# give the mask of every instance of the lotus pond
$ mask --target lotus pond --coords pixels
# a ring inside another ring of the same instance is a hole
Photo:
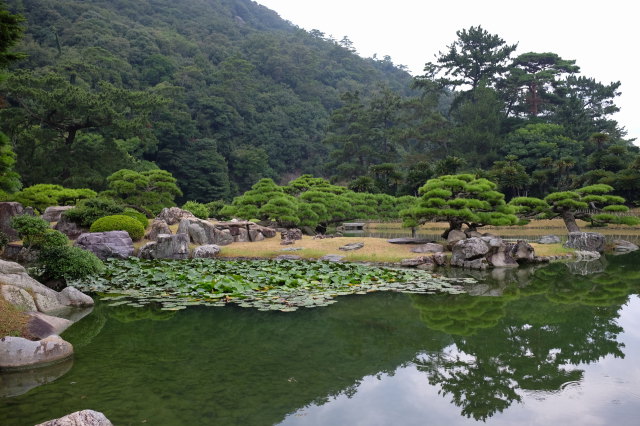
[[[127,262],[111,265],[104,275],[87,284],[102,294],[92,312],[62,335],[77,349],[73,360],[44,369],[0,375],[0,425],[31,425],[85,408],[102,411],[117,425],[151,424],[156,425],[348,425],[581,424],[636,425],[640,410],[640,252],[581,264],[558,263],[536,268],[482,272],[451,270],[443,277],[416,272],[351,265],[315,265],[266,262],[223,266],[206,262],[193,268],[183,268],[180,263],[154,264]],[[307,300],[302,295],[315,292],[318,297]]]

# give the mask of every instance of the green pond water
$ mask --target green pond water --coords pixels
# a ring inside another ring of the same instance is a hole
[[[98,303],[93,312],[62,335],[76,347],[75,359],[45,369],[0,375],[0,426],[34,424],[82,409],[100,410],[117,425],[450,425],[467,424],[516,425],[638,425],[640,408],[640,252],[585,264],[554,264],[543,267],[484,273],[455,270],[450,274],[472,276],[480,282],[463,295],[427,295],[380,293],[339,297],[334,305],[291,312],[264,312],[235,306],[219,307],[194,306],[180,311],[163,311],[151,306],[139,308]]]

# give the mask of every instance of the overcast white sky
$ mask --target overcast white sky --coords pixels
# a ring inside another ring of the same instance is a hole
[[[566,59],[575,59],[581,68],[581,74],[606,84],[620,80],[622,94],[615,103],[622,109],[614,118],[628,130],[628,137],[640,138],[640,124],[636,116],[640,109],[640,61],[636,52],[640,36],[636,3],[628,0],[595,1],[591,0],[538,0],[531,2],[512,0],[457,0],[453,2],[417,0],[255,0],[259,3],[277,12],[281,17],[306,30],[317,29],[337,39],[348,36],[361,56],[370,57],[376,52],[381,59],[384,55],[390,55],[394,63],[406,65],[413,75],[422,74],[424,63],[434,60],[434,55],[443,50],[457,38],[455,31],[479,25],[493,34],[497,34],[509,44],[519,43],[516,54],[528,52],[554,52]]]

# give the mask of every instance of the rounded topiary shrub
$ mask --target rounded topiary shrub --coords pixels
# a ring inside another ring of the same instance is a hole
[[[148,225],[148,218],[142,213],[132,208],[125,208],[124,212],[121,214],[128,216],[129,216],[139,221],[143,226],[145,229]]]
[[[132,240],[136,241],[142,238],[145,230],[139,221],[129,216],[121,215],[104,216],[96,221],[90,226],[90,232],[124,231],[128,232]]]

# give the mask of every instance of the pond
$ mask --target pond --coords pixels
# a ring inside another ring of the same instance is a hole
[[[232,305],[223,307],[192,306],[179,311],[160,310],[157,306],[136,307],[98,303],[92,313],[62,335],[77,348],[74,360],[34,374],[18,373],[0,375],[0,425],[31,425],[89,407],[104,413],[117,425],[151,424],[156,425],[396,425],[537,424],[637,424],[640,407],[640,252],[583,265],[553,264],[543,267],[471,275],[480,283],[468,288],[469,294],[422,295],[384,292],[339,297],[333,305],[290,312],[264,311]],[[45,383],[27,391],[29,379]],[[455,269],[451,275],[464,276],[472,273]]]

